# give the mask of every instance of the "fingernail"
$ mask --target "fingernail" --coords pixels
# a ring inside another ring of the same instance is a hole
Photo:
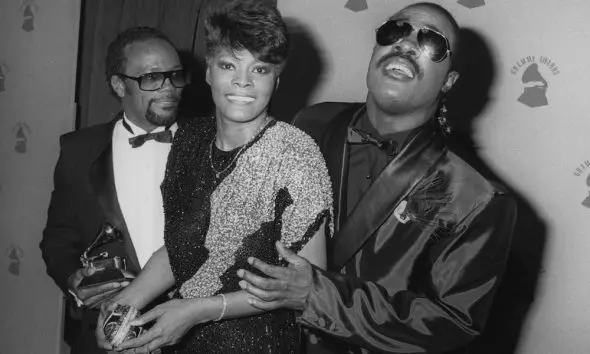
[[[243,277],[244,273],[243,269],[239,269],[237,272],[237,274],[239,277]]]
[[[239,282],[239,284],[240,288],[245,289],[246,287],[246,285],[245,280],[244,282],[243,280]]]
[[[252,264],[254,260],[253,257],[249,257],[247,260],[248,263],[251,264]]]
[[[122,282],[121,285],[122,286],[124,287],[129,285],[131,283],[127,281],[124,282]]]

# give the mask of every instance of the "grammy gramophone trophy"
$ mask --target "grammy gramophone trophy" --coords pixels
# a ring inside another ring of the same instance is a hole
[[[126,269],[126,259],[118,256],[109,257],[108,251],[103,251],[95,255],[91,256],[94,250],[106,244],[113,242],[124,242],[123,234],[109,223],[105,222],[92,243],[88,246],[80,258],[84,268],[92,267],[99,270],[92,275],[84,278],[78,286],[79,289],[91,287],[110,282],[130,280],[136,277]]]

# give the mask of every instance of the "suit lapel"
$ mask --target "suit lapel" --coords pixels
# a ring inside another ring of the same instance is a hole
[[[334,191],[335,219],[335,232],[337,232],[344,223],[347,216],[347,210],[346,187],[348,184],[348,171],[347,169],[348,163],[349,145],[346,143],[348,127],[359,110],[362,104],[354,104],[346,108],[331,121],[322,142],[322,150],[324,155]]]
[[[114,119],[105,130],[105,134],[103,139],[104,144],[90,170],[90,180],[96,196],[105,216],[105,220],[112,224],[116,228],[121,231],[124,236],[125,249],[127,256],[127,269],[136,274],[141,270],[134,246],[129,234],[118,200],[115,186],[112,151],[112,135],[115,123],[119,119]]]
[[[410,141],[395,159],[386,166],[352,211],[335,236],[331,251],[328,252],[329,257],[329,268],[333,270],[340,270],[384,222],[398,204],[402,201],[412,188],[428,171],[444,153],[445,149],[444,141],[429,123]],[[341,175],[348,175],[348,166],[347,159],[342,160]],[[346,194],[347,182],[339,185],[340,194]],[[340,204],[340,214],[346,213],[346,205]]]

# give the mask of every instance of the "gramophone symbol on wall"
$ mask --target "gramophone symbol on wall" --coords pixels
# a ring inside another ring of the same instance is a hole
[[[27,135],[31,135],[31,129],[26,123],[22,122],[18,122],[13,129],[13,133],[15,133],[15,151],[19,153],[23,154],[27,152],[27,142],[28,140]]]
[[[358,12],[363,11],[368,9],[368,5],[366,0],[348,0],[346,4],[345,3],[345,8],[346,8],[354,12]]]
[[[483,6],[485,5],[485,1],[483,0],[459,0],[458,3],[470,9],[471,9]]]
[[[537,63],[533,63],[525,70],[522,76],[522,80],[524,87],[523,92],[518,99],[518,101],[527,106],[534,108],[548,105],[548,101],[546,96],[546,92],[548,88],[548,83],[541,75]]]
[[[23,0],[23,2],[19,9],[23,17],[23,21],[21,29],[27,32],[32,32],[35,27],[35,16],[39,8],[37,4],[36,4],[34,0]]]
[[[590,192],[589,190],[588,195],[582,202],[582,205],[586,207],[586,208],[590,208]],[[590,186],[590,176],[589,174],[586,180],[586,184],[589,188]]]
[[[15,276],[20,276],[21,263],[24,257],[24,253],[22,249],[15,245],[11,245],[8,249],[7,253],[8,261],[8,269],[7,269],[9,273]]]
[[[9,70],[8,69],[7,65],[3,62],[0,61],[0,94],[6,90],[6,75]]]

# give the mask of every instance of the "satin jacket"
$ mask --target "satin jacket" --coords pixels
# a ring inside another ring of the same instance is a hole
[[[405,145],[400,154],[387,165],[351,212],[347,216],[346,201],[349,150],[346,140],[348,128],[355,113],[364,108],[362,104],[324,103],[303,110],[292,122],[314,137],[321,146],[333,184],[335,207],[336,232],[328,247],[329,268],[327,272],[314,267],[313,289],[300,321],[309,333],[308,353],[467,353],[469,342],[483,330],[494,295],[504,271],[516,216],[516,202],[500,185],[490,182],[448,149],[436,124],[426,124]]]

